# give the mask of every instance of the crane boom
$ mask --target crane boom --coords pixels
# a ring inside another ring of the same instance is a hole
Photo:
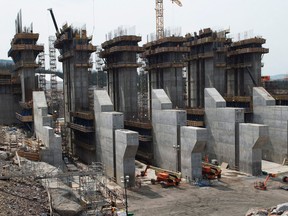
[[[163,0],[156,0],[156,9],[155,7],[156,13],[156,36],[157,40],[163,38],[164,36],[164,21],[163,4]],[[182,7],[182,4],[180,0],[171,0],[173,4],[174,3],[178,5],[178,6]]]
[[[57,34],[59,34],[59,31],[57,23],[53,12],[52,8],[50,8],[46,10],[49,10],[54,24],[55,29]]]
[[[182,7],[182,4],[180,0],[172,0],[172,3],[176,3],[178,6]]]

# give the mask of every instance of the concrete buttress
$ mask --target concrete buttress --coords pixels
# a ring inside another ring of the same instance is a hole
[[[122,184],[122,186],[125,186],[121,182],[121,177],[128,176],[129,176],[129,181],[128,186],[130,187],[134,187],[135,185],[135,158],[139,143],[139,141],[138,136],[139,136],[138,132],[136,132],[129,130],[124,129],[120,129],[115,131],[116,147],[116,179],[118,184]]]
[[[180,137],[180,130],[181,126],[186,126],[187,118],[186,111],[182,110],[173,110],[171,101],[163,89],[153,89],[152,92],[152,114],[153,136],[153,145],[154,157],[156,165],[160,167],[165,169],[177,171],[181,171],[181,157],[180,150],[181,152]]]
[[[264,125],[256,124],[252,124],[243,123],[239,124],[239,137],[240,163],[239,170],[250,174],[254,176],[257,176],[262,174],[262,148],[269,140],[268,126]]]
[[[205,146],[207,141],[207,129],[205,128],[191,127],[187,126],[183,126],[182,128],[181,126],[181,167],[182,177],[188,179],[189,182],[194,179],[199,178],[197,179],[202,179],[202,154],[204,151]]]

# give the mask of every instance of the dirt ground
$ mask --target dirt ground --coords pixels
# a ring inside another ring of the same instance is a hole
[[[231,170],[224,170],[221,179],[213,181],[210,186],[201,187],[183,182],[177,187],[163,188],[159,185],[151,185],[148,179],[142,179],[142,187],[128,191],[128,210],[138,216],[143,215],[191,215],[232,216],[243,216],[251,208],[260,207],[269,208],[278,204],[288,202],[288,191],[278,188],[285,183],[275,180],[269,180],[267,185],[268,191],[255,190],[254,183],[257,180],[264,180],[265,177],[260,178],[248,176],[242,174]]]

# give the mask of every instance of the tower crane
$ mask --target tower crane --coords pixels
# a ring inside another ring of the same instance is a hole
[[[156,0],[156,34],[157,40],[163,38],[164,36],[164,24],[163,7],[163,0]],[[173,4],[174,3],[178,5],[178,6],[182,7],[182,4],[180,0],[171,0]]]

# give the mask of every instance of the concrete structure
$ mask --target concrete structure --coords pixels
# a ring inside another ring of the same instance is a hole
[[[138,42],[141,42],[141,37],[132,35],[121,35],[102,43],[102,48],[104,49],[100,54],[101,57],[106,59],[106,66],[108,81],[108,92],[114,106],[114,110],[120,112],[124,112],[124,120],[134,119],[138,118],[138,106],[137,71],[137,67],[141,66],[137,63],[137,59],[136,57],[137,53],[143,52],[143,48],[138,46]]]
[[[21,85],[22,98],[20,102],[22,109],[21,113],[16,113],[16,118],[20,121],[24,123],[31,128],[31,122],[33,122],[32,115],[32,107],[31,103],[32,99],[32,92],[37,89],[37,81],[35,78],[35,69],[40,67],[35,61],[38,54],[44,50],[43,45],[37,45],[37,41],[39,37],[39,34],[33,32],[33,25],[29,28],[25,27],[23,30],[22,25],[22,17],[21,10],[17,17],[15,25],[16,29],[16,33],[13,38],[11,42],[11,47],[8,52],[8,56],[12,58],[15,64],[14,73],[20,77]]]
[[[120,129],[115,131],[115,135],[116,145],[115,147],[116,151],[116,179],[119,185],[121,181],[121,177],[129,176],[129,182],[127,186],[132,187],[136,186],[135,185],[135,157],[138,147],[139,142],[138,138],[139,134],[136,132],[124,129]],[[122,183],[122,186],[124,186],[124,183]]]
[[[113,111],[113,105],[106,90],[94,90],[94,107],[96,126],[96,161],[102,162],[105,166],[106,174],[111,177],[116,177],[117,183],[121,184],[121,177],[129,175],[131,181],[128,186],[134,186],[135,181],[135,158],[139,143],[138,138],[138,133],[133,131],[124,129],[124,120],[123,113]]]
[[[103,90],[94,90],[94,108],[96,127],[95,132],[96,130],[96,161],[102,162],[105,166],[105,168],[107,175],[112,177],[116,177],[116,150],[115,131],[118,129],[124,129],[124,118],[123,113],[113,111],[113,105],[108,95],[107,91]]]
[[[66,129],[65,133],[66,135],[66,144],[68,148],[66,153],[76,156],[88,163],[91,162],[92,155],[95,155],[94,134],[95,133],[94,126],[94,114],[92,110],[89,110],[89,99],[88,88],[89,90],[88,80],[89,68],[93,67],[90,59],[90,54],[96,50],[96,47],[91,44],[92,37],[87,36],[86,29],[75,29],[67,24],[62,27],[60,34],[57,34],[57,38],[54,45],[60,52],[58,59],[63,64],[64,84],[64,113]]]
[[[9,125],[17,122],[15,115],[16,112],[20,112],[20,107],[19,102],[21,99],[21,86],[20,81],[19,79],[17,83],[16,75],[12,73],[13,68],[14,64],[13,61],[4,60],[0,60],[0,124],[5,125]]]
[[[163,89],[153,89],[152,92],[152,114],[153,136],[153,152],[155,164],[160,167],[165,169],[177,171],[181,171],[181,155],[180,130],[181,126],[186,126],[186,111],[182,110],[172,110],[172,103],[167,95]]]
[[[189,48],[184,46],[185,38],[183,37],[173,37],[167,37],[151,42],[144,44],[145,51],[143,55],[148,61],[147,69],[149,73],[149,97],[151,101],[152,95],[152,89],[164,89],[166,93],[172,102],[172,108],[185,108],[184,93],[185,88],[183,78],[183,69],[185,66],[183,55],[184,56],[189,52]]]
[[[51,127],[52,121],[52,116],[48,114],[48,109],[44,91],[33,91],[33,111],[35,134],[36,138],[41,140],[45,147],[45,148],[40,150],[40,156],[41,160],[50,164],[54,166],[62,168],[63,164],[62,157],[62,141],[61,136],[54,133],[54,129]]]
[[[262,148],[269,140],[268,126],[264,125],[254,124],[239,123],[239,170],[252,175],[257,176],[262,175]]]
[[[254,37],[256,38],[251,38],[234,42],[229,46],[229,50],[227,54],[227,96],[252,96],[253,91],[253,87],[257,87],[261,86],[261,67],[263,66],[261,62],[263,55],[269,52],[269,49],[263,48],[262,49],[262,45],[267,41],[265,39],[258,37]]]
[[[193,127],[188,127],[185,126],[181,127],[181,167],[182,177],[188,179],[189,183],[190,182],[195,179],[202,179],[202,154],[204,151],[207,140],[207,129],[203,128]]]
[[[214,32],[209,28],[206,29],[200,30],[198,36],[195,32],[193,36],[189,35],[191,34],[186,35],[187,42],[184,43],[185,46],[189,47],[190,51],[187,59],[188,63],[187,68],[187,95],[188,99],[187,104],[188,107],[204,107],[204,88],[216,88],[220,94],[224,96],[226,92],[226,81],[225,77],[226,73],[226,62],[227,48],[231,43],[231,39],[225,37],[229,31]]]
[[[223,97],[218,93],[216,89],[212,88],[205,88],[205,120],[208,133],[207,153],[208,153],[210,159],[216,158],[220,163],[225,162],[229,163],[230,168],[234,168],[239,169],[239,123],[244,123],[244,109],[240,108],[230,108],[226,107],[226,103]]]
[[[275,105],[275,100],[262,86],[257,88],[253,88],[253,109],[254,113],[253,118],[254,123],[263,124],[268,125],[269,129],[269,135],[270,139],[268,143],[263,147],[263,153],[262,155],[263,159],[271,161],[278,163],[282,163],[284,159],[288,157],[288,106]]]

